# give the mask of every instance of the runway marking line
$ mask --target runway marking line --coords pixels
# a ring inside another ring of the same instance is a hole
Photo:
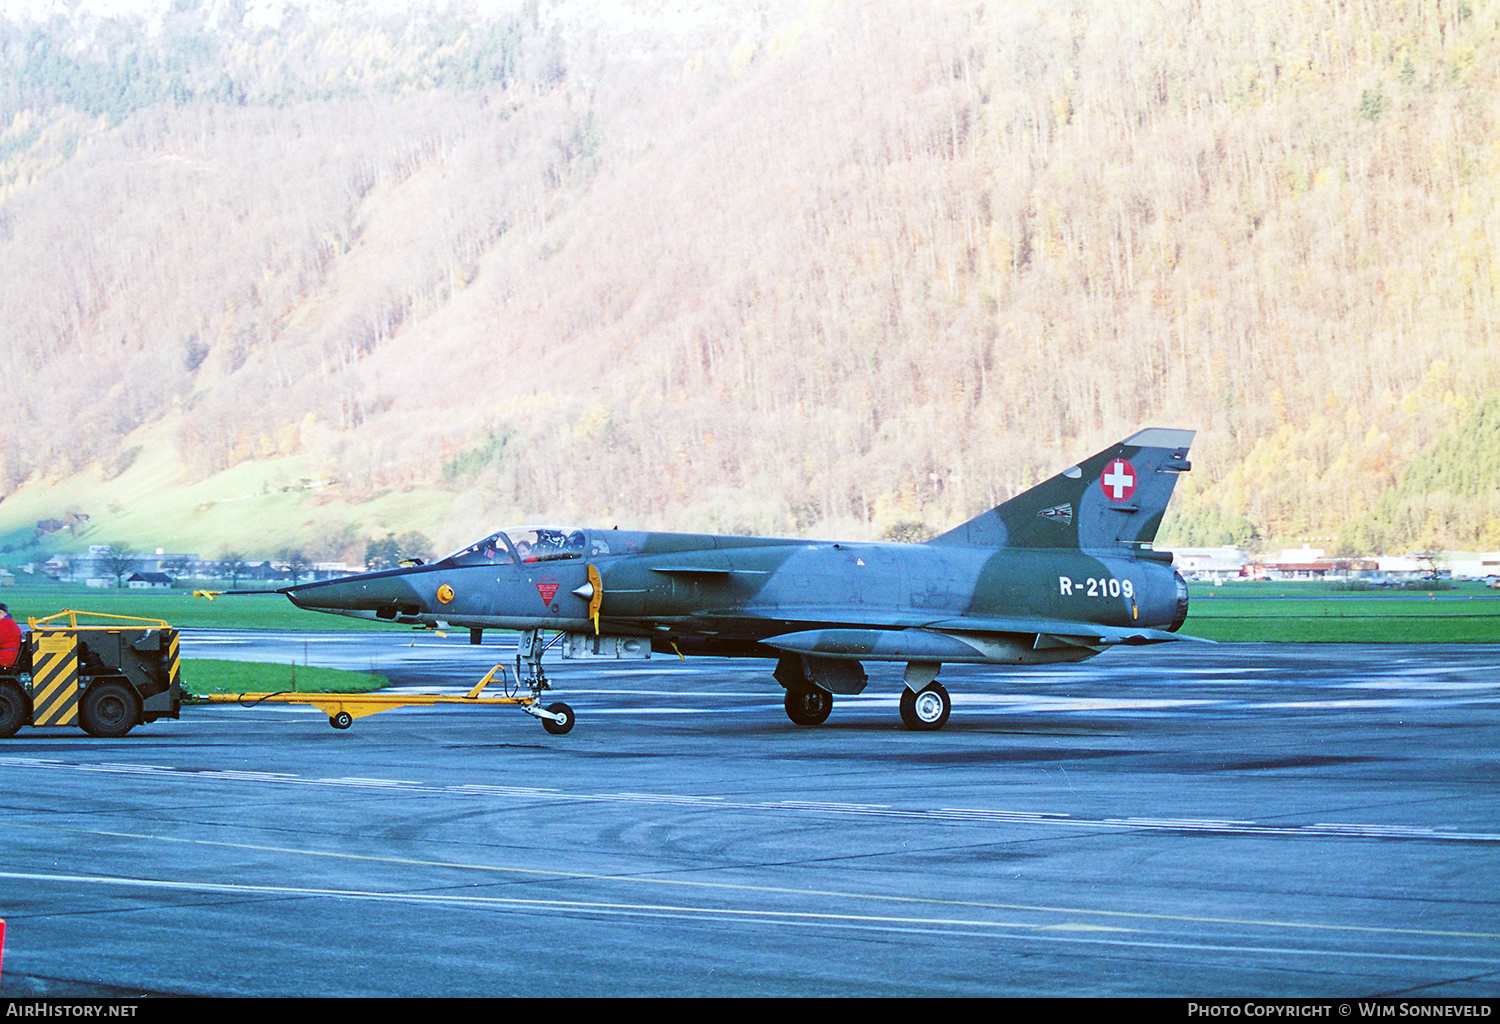
[[[17,829],[195,845],[247,851],[417,867],[426,867],[567,880],[619,882],[725,891],[735,891],[923,905],[1088,916],[1129,920],[1295,929],[1313,932],[1348,933],[1500,940],[1500,933],[1216,917],[1020,904],[954,900],[832,890],[806,889],[681,879],[653,878],[639,875],[578,872],[334,852],[289,847],[153,835],[115,831],[67,828],[0,821],[0,828]],[[0,872],[0,877],[26,877]],[[1105,930],[1131,931],[1100,925]],[[1050,926],[1021,925],[1032,929]]]
[[[506,897],[437,893],[333,889],[229,883],[189,882],[115,876],[91,876],[10,872],[0,872],[0,878],[37,882],[80,883],[184,891],[302,897],[310,896],[429,903],[454,903],[505,906],[528,906],[590,910],[650,912],[747,918],[793,919],[813,921],[848,921],[883,924],[969,927],[987,929],[1013,928],[1031,931],[1072,930],[1127,932],[1135,929],[1074,923],[1047,925],[1021,922],[847,914],[807,911],[746,909],[666,904],[612,902],[593,900],[572,900],[549,897]]]
[[[1136,929],[1076,924],[1040,925],[1018,922],[989,922],[964,919],[924,918],[685,906],[668,904],[641,904],[594,901],[328,889],[126,878],[117,876],[87,876],[0,872],[0,878],[74,884],[117,885],[139,888],[292,898],[337,898],[384,902],[460,904],[478,908],[533,907],[563,911],[645,916],[677,916],[695,919],[715,918],[777,925],[836,927],[844,929],[923,932],[945,929],[939,934],[971,934],[1140,948],[1208,950],[1269,955],[1348,957],[1383,960],[1496,964],[1494,957],[1353,950],[1246,946],[1223,943],[1070,936],[1058,933],[1076,931],[1130,933]],[[1020,935],[1003,935],[1013,928]]]

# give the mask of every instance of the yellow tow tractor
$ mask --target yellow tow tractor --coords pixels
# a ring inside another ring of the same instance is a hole
[[[504,696],[482,696],[483,691],[499,676],[505,686],[506,672],[503,664],[497,664],[465,695],[382,693],[306,693],[291,691],[267,693],[214,694],[190,697],[193,702],[237,703],[242,706],[254,706],[261,703],[310,704],[328,715],[330,725],[336,729],[348,729],[355,719],[402,707],[448,704],[457,705],[513,705],[540,719],[547,732],[557,735],[565,734],[572,729],[575,719],[572,709],[566,703],[556,702],[541,709],[538,694],[524,695],[511,691]]]
[[[539,704],[545,678],[533,680],[529,696],[512,687],[503,664],[497,664],[465,695],[378,693],[304,693],[294,692],[185,695],[180,679],[179,632],[163,620],[68,610],[43,618],[29,620],[18,659],[11,668],[0,670],[0,739],[12,736],[22,727],[79,727],[95,737],[121,738],[137,726],[165,717],[177,719],[183,703],[284,703],[313,705],[327,714],[334,729],[348,729],[357,718],[400,707],[438,705],[515,705],[540,720],[549,733],[560,735],[571,731],[576,715],[566,703]],[[498,677],[506,690],[504,697],[481,695]]]
[[[122,737],[137,725],[163,718],[178,718],[182,701],[178,632],[160,620],[66,610],[41,619],[30,619],[16,664],[0,673],[0,738],[11,736],[24,725],[39,727],[78,727],[97,737]],[[79,615],[96,621],[79,623]]]

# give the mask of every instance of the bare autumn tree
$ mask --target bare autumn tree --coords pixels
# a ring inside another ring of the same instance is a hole
[[[249,567],[244,555],[240,552],[231,550],[222,554],[219,563],[219,571],[231,579],[232,589],[237,589],[239,579],[246,575]]]
[[[311,564],[306,555],[301,549],[293,548],[282,548],[277,552],[275,561],[279,564],[279,568],[290,577],[294,586],[310,570]]]
[[[121,588],[124,577],[139,570],[141,563],[141,557],[125,545],[111,545],[102,558],[102,565],[109,574],[115,578],[117,589]]]

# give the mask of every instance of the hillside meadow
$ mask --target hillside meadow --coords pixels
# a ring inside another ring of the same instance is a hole
[[[511,521],[709,531],[919,538],[959,522],[1147,424],[1200,431],[1163,543],[1312,538],[1343,552],[1500,548],[1500,346],[1495,342],[1500,261],[1500,4],[1493,0],[1125,0],[704,4],[570,3],[477,9],[289,6],[275,23],[185,0],[154,24],[73,11],[0,29],[0,370],[13,385],[0,409],[0,542],[13,562],[97,542],[217,554],[299,544],[318,557],[356,561],[371,537],[419,529],[447,550]],[[87,514],[81,527],[36,535],[37,521]]]

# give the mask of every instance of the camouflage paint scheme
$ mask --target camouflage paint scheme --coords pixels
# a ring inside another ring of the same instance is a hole
[[[514,529],[498,533],[432,564],[294,586],[282,590],[299,608],[434,627],[468,627],[477,643],[484,628],[565,633],[576,656],[604,651],[598,638],[641,638],[612,648],[621,651],[775,658],[792,720],[812,725],[826,719],[832,693],[859,693],[865,686],[862,660],[907,662],[903,717],[912,728],[940,728],[951,704],[935,678],[941,663],[1033,664],[1084,660],[1112,646],[1174,641],[1187,612],[1187,590],[1168,553],[1150,548],[1179,473],[1186,472],[1193,431],[1150,428],[1106,449],[999,506],[923,544],[862,543],[608,530]]]

